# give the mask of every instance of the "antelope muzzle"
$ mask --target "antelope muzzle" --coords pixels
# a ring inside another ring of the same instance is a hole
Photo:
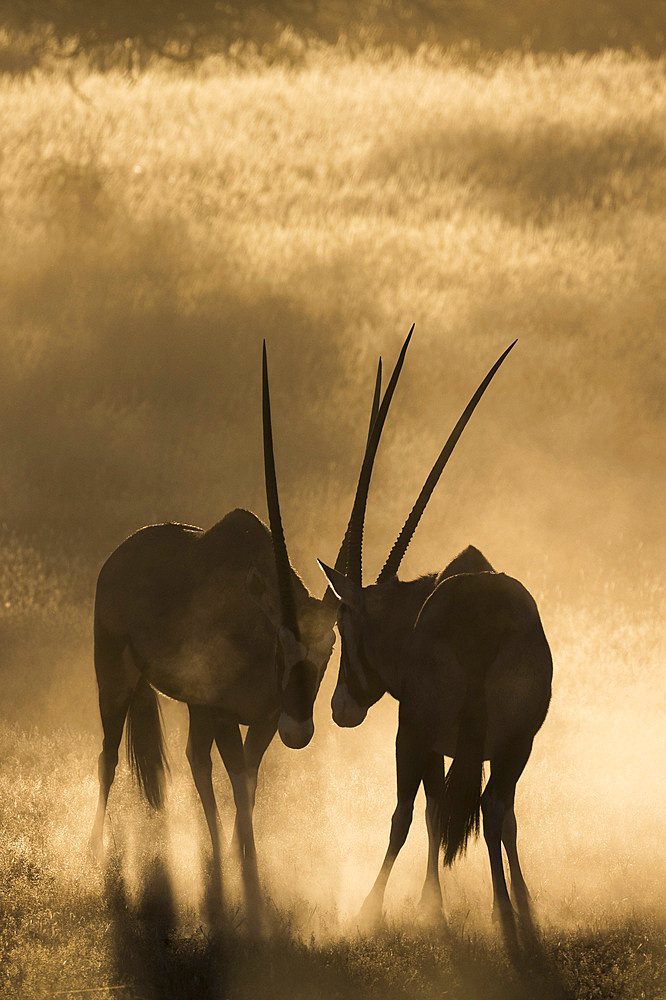
[[[314,733],[314,723],[311,717],[302,721],[297,720],[283,711],[279,718],[278,727],[279,736],[286,747],[293,749],[301,749],[307,746],[310,742]]]

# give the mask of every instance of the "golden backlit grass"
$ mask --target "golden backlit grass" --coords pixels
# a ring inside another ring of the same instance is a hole
[[[395,704],[382,702],[358,731],[335,730],[328,706],[335,670],[326,678],[317,710],[315,739],[306,752],[289,752],[276,741],[269,751],[260,778],[255,819],[262,878],[269,900],[271,939],[259,944],[247,939],[237,877],[227,868],[233,934],[222,940],[205,907],[207,832],[185,759],[185,709],[173,703],[165,705],[172,774],[165,812],[152,817],[139,798],[122,757],[110,804],[106,835],[111,867],[107,878],[85,852],[96,800],[95,760],[100,746],[85,611],[64,629],[46,622],[15,634],[7,625],[3,633],[7,702],[0,731],[0,812],[3,817],[0,853],[1,958],[4,995],[35,998],[122,986],[126,997],[234,997],[283,996],[396,997],[431,996],[519,998],[661,998],[666,961],[662,886],[666,877],[660,763],[663,744],[663,647],[646,617],[609,626],[613,604],[602,610],[560,608],[548,624],[556,671],[553,705],[518,788],[517,807],[523,862],[543,936],[541,946],[517,969],[508,962],[490,918],[491,890],[487,858],[482,840],[442,878],[446,920],[433,926],[422,925],[416,905],[425,869],[426,840],[419,794],[412,831],[388,887],[386,926],[376,935],[359,934],[356,916],[383,857],[394,799]],[[218,760],[215,783],[227,837],[233,824],[230,787]]]
[[[443,877],[446,921],[433,927],[421,926],[416,906],[426,863],[422,796],[418,798],[413,828],[387,892],[387,925],[377,936],[359,934],[355,917],[383,856],[394,799],[395,703],[382,702],[358,731],[336,730],[327,707],[334,679],[335,661],[320,693],[313,744],[304,753],[289,752],[276,741],[268,753],[260,779],[255,820],[263,884],[270,900],[271,938],[258,944],[247,939],[237,880],[227,871],[233,933],[227,939],[207,917],[205,903],[207,834],[184,755],[186,710],[172,703],[165,706],[172,775],[165,813],[152,817],[139,799],[122,758],[110,805],[106,839],[112,865],[107,879],[85,852],[96,801],[95,763],[100,741],[91,657],[89,606],[39,609],[40,569],[30,606],[5,615],[2,631],[3,721],[0,725],[0,913],[0,996],[34,998],[95,994],[139,998],[310,996],[401,998],[441,996],[530,1000],[535,996],[661,1000],[666,963],[662,885],[666,876],[660,767],[663,745],[663,637],[655,627],[659,604],[644,592],[644,612],[624,606],[611,596],[602,606],[546,603],[550,617],[546,624],[555,659],[554,701],[518,790],[517,807],[523,861],[543,936],[541,948],[516,969],[507,960],[490,919],[491,887],[483,841]],[[227,837],[234,822],[229,784],[216,760],[216,786]],[[14,571],[28,581],[38,564],[30,553],[23,563],[15,557]]]
[[[321,53],[300,71],[256,67],[243,73],[209,61],[193,74],[153,70],[133,80],[119,75],[40,76],[2,83],[3,339],[3,507],[10,526],[62,533],[96,566],[117,539],[143,521],[176,518],[211,524],[233,505],[262,506],[256,375],[260,339],[268,336],[287,517],[306,528],[293,542],[297,562],[314,574],[312,542],[335,549],[349,504],[376,352],[392,355],[413,320],[418,332],[376,474],[382,497],[369,526],[371,552],[398,525],[444,435],[482,371],[515,335],[521,341],[448,478],[449,504],[432,507],[437,530],[464,544],[474,529],[477,545],[501,537],[509,510],[525,528],[515,572],[525,573],[535,544],[552,554],[566,535],[589,564],[619,541],[631,564],[638,544],[661,547],[657,498],[663,478],[664,156],[664,64],[610,53],[593,58],[490,58],[473,65],[429,52],[384,62]],[[513,542],[490,556],[506,566],[518,547]],[[468,502],[475,512],[469,529],[461,510]]]

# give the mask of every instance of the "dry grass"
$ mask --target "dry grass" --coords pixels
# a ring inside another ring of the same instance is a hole
[[[331,908],[319,914],[305,897],[270,905],[272,935],[260,942],[246,936],[242,909],[232,906],[230,930],[207,921],[197,854],[187,842],[180,851],[165,833],[164,823],[143,815],[123,776],[114,792],[113,827],[117,857],[104,876],[86,857],[81,817],[87,815],[94,790],[90,774],[91,742],[61,729],[49,737],[2,727],[3,767],[0,789],[0,809],[10,820],[3,830],[0,857],[0,996],[31,1000],[88,995],[136,1000],[146,997],[179,1000],[187,998],[324,997],[429,998],[443,995],[463,999],[530,1000],[537,994],[548,1000],[607,998],[611,1000],[660,1000],[666,981],[666,933],[662,922],[639,911],[619,918],[609,910],[605,915],[567,927],[551,926],[518,966],[510,964],[495,933],[469,922],[469,909],[456,908],[440,926],[420,927],[408,918],[393,919],[376,935],[365,937]],[[171,832],[184,818],[171,802]],[[180,791],[178,805],[193,811],[194,801]]]
[[[608,628],[613,602],[603,609],[561,607],[548,624],[556,665],[554,703],[519,788],[517,806],[523,859],[543,936],[517,967],[509,962],[490,919],[491,886],[482,842],[443,877],[446,921],[423,927],[415,906],[425,867],[425,835],[420,797],[412,832],[392,878],[387,898],[387,924],[378,935],[360,935],[355,917],[383,855],[394,794],[392,736],[395,729],[395,706],[381,703],[357,732],[334,730],[326,707],[335,677],[327,676],[317,710],[315,739],[308,751],[298,755],[274,743],[262,771],[255,818],[263,881],[269,898],[270,938],[258,943],[247,937],[235,874],[227,872],[232,932],[207,915],[206,830],[184,757],[185,723],[183,706],[165,706],[173,778],[165,812],[153,817],[142,804],[122,762],[112,794],[107,833],[110,861],[106,877],[85,854],[96,798],[95,760],[99,743],[86,613],[60,628],[33,615],[3,630],[3,689],[7,697],[0,729],[0,814],[4,817],[0,848],[0,995],[40,999],[84,990],[130,998],[317,996],[397,998],[446,996],[511,1000],[586,998],[661,1000],[666,982],[666,935],[661,887],[666,876],[663,836],[664,813],[659,766],[663,716],[662,647],[650,624],[654,613]],[[225,830],[233,823],[230,789],[217,761],[217,786]]]

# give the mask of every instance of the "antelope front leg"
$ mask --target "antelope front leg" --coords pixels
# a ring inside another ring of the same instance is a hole
[[[267,749],[276,733],[279,715],[277,713],[274,717],[251,724],[248,729],[244,743],[244,750],[245,772],[249,799],[250,821],[251,822],[254,808],[259,766]],[[242,862],[243,853],[238,815],[237,814],[232,841],[232,846],[238,853]],[[250,848],[254,853],[254,840],[253,835]],[[247,843],[244,850],[248,849]],[[232,783],[235,779],[231,777]]]
[[[382,914],[385,890],[393,865],[405,841],[411,824],[415,796],[422,779],[427,756],[422,750],[416,734],[410,727],[400,722],[396,740],[397,794],[398,802],[392,818],[388,849],[379,873],[372,889],[362,907],[360,916],[362,924],[366,926],[374,926],[379,922]]]
[[[243,743],[239,727],[236,723],[229,722],[220,714],[215,715],[215,741],[230,779],[236,807],[236,819],[241,855],[241,865],[249,925],[253,932],[261,931],[261,900],[252,822],[252,811],[250,791],[246,769]]]

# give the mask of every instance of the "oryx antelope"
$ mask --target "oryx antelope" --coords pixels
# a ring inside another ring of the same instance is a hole
[[[118,759],[118,750],[126,718],[129,761],[148,802],[155,808],[161,806],[166,763],[156,691],[189,705],[188,759],[210,833],[214,859],[219,862],[221,853],[219,820],[211,777],[211,747],[215,741],[232,784],[236,811],[235,837],[240,851],[246,885],[255,892],[258,884],[252,818],[259,764],[277,729],[286,747],[303,748],[313,736],[313,704],[334,645],[338,599],[329,587],[321,600],[312,597],[290,564],[282,530],[274,458],[265,344],[263,358],[263,419],[265,475],[270,531],[251,511],[236,509],[208,530],[172,522],[143,528],[124,541],[105,562],[98,577],[94,617],[94,655],[104,739],[98,765],[99,797],[90,846],[98,856],[102,853],[105,810]],[[381,380],[380,362],[372,408],[371,427],[377,409]],[[335,565],[344,565],[344,540]],[[244,742],[238,725],[248,726]]]
[[[333,718],[339,726],[358,726],[371,706],[387,691],[399,701],[399,724],[396,743],[397,805],[392,820],[388,850],[375,883],[365,902],[361,916],[374,923],[381,914],[386,884],[411,822],[415,795],[422,781],[425,789],[429,854],[422,903],[441,908],[438,860],[440,843],[448,866],[478,831],[480,811],[489,854],[494,896],[494,916],[500,920],[508,942],[516,943],[515,921],[503,870],[502,843],[509,862],[513,898],[526,927],[531,927],[528,892],[520,867],[516,845],[515,788],[531,752],[534,737],[545,719],[551,695],[552,660],[535,602],[521,583],[499,572],[473,547],[463,551],[441,574],[431,574],[406,583],[397,579],[398,568],[429,498],[469,417],[513,343],[494,365],[471,400],[442,451],[374,586],[362,587],[361,544],[368,489],[381,427],[388,407],[383,399],[366,452],[350,522],[347,575],[319,563],[342,602],[338,620],[342,641],[340,671],[332,702]],[[490,760],[490,777],[482,794],[483,760]],[[444,778],[443,755],[454,759]]]

